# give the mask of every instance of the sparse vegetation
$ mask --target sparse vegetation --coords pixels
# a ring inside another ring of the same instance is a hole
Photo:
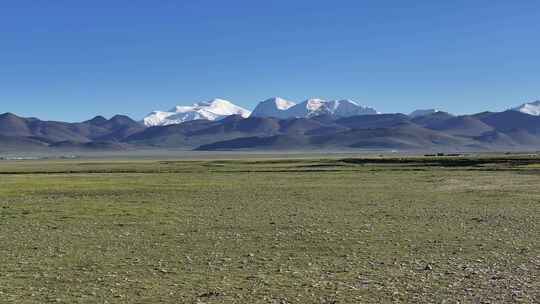
[[[281,303],[538,303],[540,299],[540,217],[539,159],[535,157],[514,157],[507,159],[495,156],[487,158],[395,158],[300,160],[171,161],[135,160],[116,161],[68,160],[0,162],[0,303]]]

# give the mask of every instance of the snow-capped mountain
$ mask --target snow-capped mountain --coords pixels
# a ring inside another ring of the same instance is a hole
[[[260,102],[255,108],[250,116],[257,117],[268,117],[283,118],[287,118],[286,111],[287,110],[295,105],[295,103],[284,99],[279,97],[274,97],[261,102]]]
[[[286,110],[285,116],[288,118],[302,118],[315,116],[323,114],[322,109],[323,111],[323,105],[325,102],[323,99],[312,98],[304,101],[293,106]]]
[[[425,116],[437,113],[442,111],[435,109],[419,109],[414,111],[409,114],[409,117],[414,118],[418,117]]]
[[[309,99],[294,106],[287,110],[289,117],[312,117],[320,115],[332,115],[338,117],[345,117],[361,115],[367,115],[378,114],[378,112],[373,108],[362,106],[351,100],[335,100],[327,101],[320,99]]]
[[[362,115],[373,115],[379,113],[375,109],[370,107],[362,106],[351,100],[346,99],[344,100],[335,100],[326,102],[323,106],[330,114],[339,117],[344,117]]]
[[[226,100],[220,99],[213,99],[212,101],[196,103],[191,106],[177,106],[168,111],[155,111],[151,113],[143,119],[143,123],[147,126],[159,126],[183,123],[183,122],[200,119],[213,120],[218,120],[231,115],[240,115],[245,118],[249,116],[251,112]]]
[[[521,112],[527,114],[535,116],[540,116],[540,100],[536,101],[529,103],[522,104],[522,105],[512,109],[512,110]]]
[[[273,98],[262,102],[257,106],[252,115],[262,117],[293,118],[307,118],[322,115],[332,115],[338,117],[344,117],[362,115],[377,114],[378,112],[372,108],[362,106],[351,100],[335,100],[327,101],[316,98],[309,99],[297,104],[278,98]]]

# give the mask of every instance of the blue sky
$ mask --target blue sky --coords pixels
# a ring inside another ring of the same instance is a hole
[[[221,97],[250,108],[266,97],[279,96],[298,101],[311,97],[350,98],[384,112],[409,112],[417,108],[439,108],[456,113],[468,113],[486,110],[498,110],[540,98],[540,1],[427,1],[315,1],[311,0],[283,1],[211,1],[207,0],[181,1],[150,0],[80,1],[61,0],[53,1],[0,1],[0,111],[57,120],[79,121],[98,115],[127,114],[140,120],[149,111]]]

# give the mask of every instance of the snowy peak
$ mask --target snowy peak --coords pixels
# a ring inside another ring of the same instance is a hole
[[[312,98],[296,105],[287,110],[287,116],[299,118],[312,117],[322,115],[330,115],[338,117],[345,117],[361,115],[365,115],[378,114],[378,112],[373,108],[362,106],[351,100],[343,99],[345,100],[335,100],[327,101],[316,98]]]
[[[296,103],[287,100],[280,97],[273,97],[259,103],[259,105],[266,105],[274,107],[277,109],[282,110],[286,110],[291,107],[295,105]]]
[[[327,101],[319,98],[311,98],[297,104],[294,102],[278,97],[273,97],[260,102],[252,112],[249,111],[223,99],[215,99],[205,102],[196,103],[190,106],[180,105],[173,108],[168,111],[155,111],[151,113],[143,119],[143,123],[147,126],[160,126],[174,124],[179,124],[187,121],[203,119],[206,120],[219,120],[225,117],[233,115],[238,115],[245,118],[249,116],[258,117],[272,117],[280,119],[299,118],[306,118],[323,115],[328,115],[338,117],[347,117],[352,116],[378,114],[376,110],[372,108],[360,105],[354,101],[348,99]]]
[[[409,117],[414,118],[425,116],[437,113],[442,111],[436,109],[419,109],[414,111],[409,114]]]
[[[322,106],[325,102],[324,100],[315,98],[311,98],[295,105],[286,111],[286,118],[303,118],[307,117],[316,116]]]
[[[252,112],[251,116],[256,117],[269,117],[282,118],[286,118],[285,111],[295,105],[295,103],[284,99],[279,97],[274,97],[261,102],[260,102]]]
[[[512,110],[531,115],[536,116],[540,116],[540,100],[539,100],[529,103],[522,104],[522,105],[512,109]]]
[[[362,115],[369,115],[380,114],[373,108],[369,107],[360,105],[354,101],[347,99],[343,100],[331,101],[326,104],[326,105],[334,116],[342,117]]]
[[[155,111],[151,113],[143,119],[143,123],[147,126],[159,126],[183,123],[183,122],[200,119],[211,120],[218,120],[231,115],[239,115],[245,118],[250,115],[250,111],[236,105],[224,99],[214,99],[209,101],[196,103],[191,106],[177,106],[168,111]]]
[[[239,115],[243,117],[248,117],[251,112],[234,104],[229,101],[221,99],[214,99],[207,102],[196,103],[194,110],[207,112],[213,115],[218,119],[222,116]]]
[[[279,97],[275,97],[268,100],[266,101],[272,101],[276,106],[279,110],[286,110],[295,105],[295,103],[291,101],[289,101]]]
[[[313,99],[309,99],[303,102],[303,104],[308,111],[317,111],[319,110],[325,105],[326,101],[321,99],[315,98],[311,98]]]

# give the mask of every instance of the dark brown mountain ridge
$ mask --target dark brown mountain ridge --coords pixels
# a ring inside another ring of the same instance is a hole
[[[23,118],[11,113],[0,114],[0,151],[47,150],[111,150],[153,148],[169,148],[191,150],[343,150],[367,149],[386,150],[502,150],[531,150],[540,149],[540,117],[513,111],[499,112],[485,112],[472,115],[453,116],[442,111],[413,118],[403,114],[388,114],[366,115],[338,118],[327,115],[305,118],[280,119],[276,118],[230,116],[218,121],[195,120],[173,125],[148,127],[124,115],[116,115],[109,119],[99,116],[83,122],[73,123],[54,121],[45,121],[35,118]]]

